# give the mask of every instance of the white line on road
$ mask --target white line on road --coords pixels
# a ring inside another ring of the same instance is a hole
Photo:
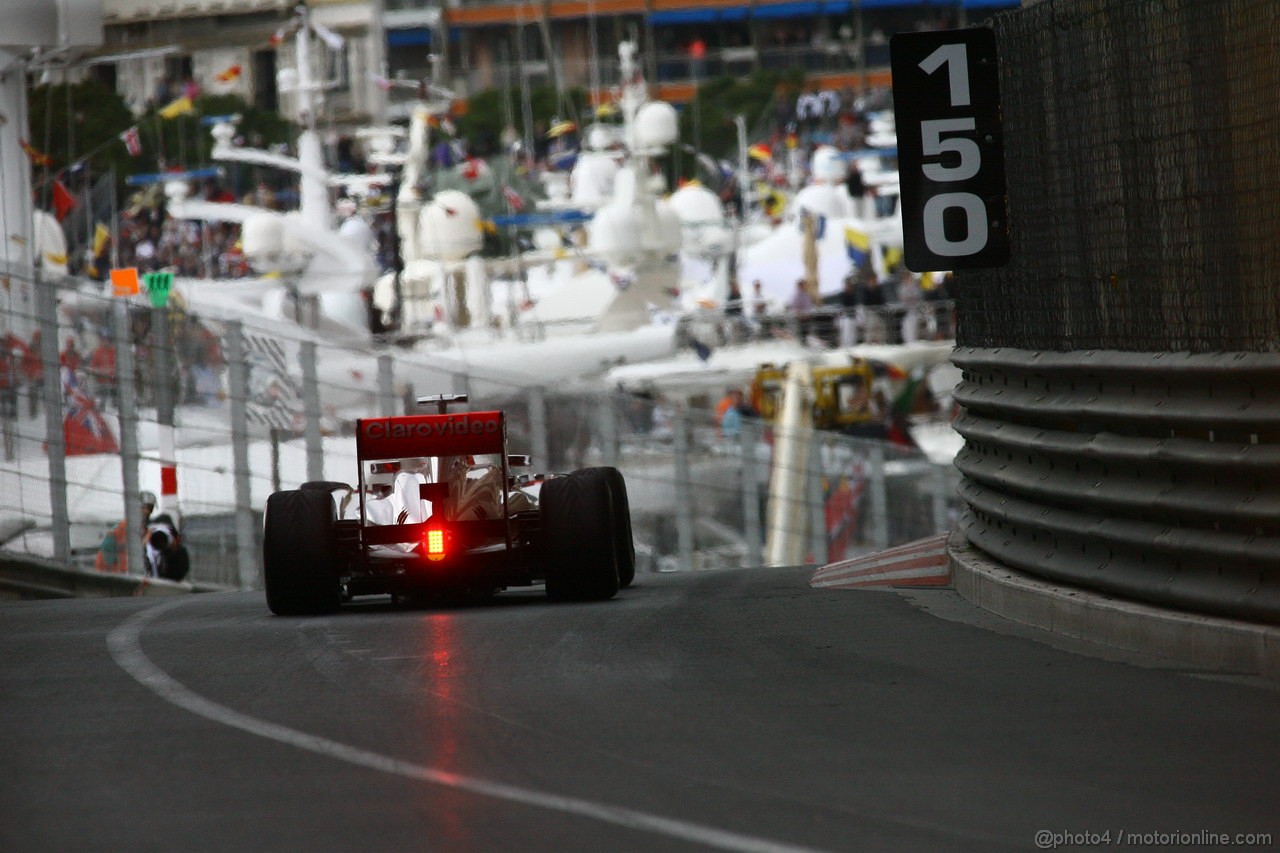
[[[759,853],[814,853],[809,849],[611,805],[537,791],[422,766],[249,716],[200,696],[156,666],[141,649],[140,637],[146,625],[161,615],[189,601],[184,597],[138,612],[112,630],[107,637],[108,648],[115,662],[138,682],[169,703],[211,721],[278,742],[374,770],[520,804],[573,814],[629,828],[677,838],[721,849]]]

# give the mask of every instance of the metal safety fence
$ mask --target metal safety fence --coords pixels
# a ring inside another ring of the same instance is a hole
[[[468,392],[472,409],[501,408],[507,413],[510,450],[533,455],[534,471],[566,471],[593,465],[616,465],[627,478],[641,572],[765,565],[769,536],[787,538],[792,563],[836,560],[947,529],[956,512],[953,468],[931,463],[915,448],[806,430],[798,489],[785,516],[770,517],[770,483],[777,474],[773,449],[779,437],[770,425],[746,417],[741,433],[725,436],[710,411],[593,386],[549,387],[518,373],[479,372],[426,347],[369,347],[353,329],[321,321],[316,329],[262,312],[190,310],[178,294],[165,308],[105,293],[99,283],[67,280],[58,287],[40,283],[41,310],[25,314],[8,301],[5,332],[21,364],[2,423],[11,441],[0,467],[0,548],[94,571],[142,572],[141,537],[120,536],[117,548],[103,547],[114,531],[142,528],[139,492],[154,491],[161,502],[156,511],[177,514],[191,558],[191,581],[247,589],[260,586],[261,509],[270,493],[312,480],[352,481],[355,476],[355,418],[414,412],[417,394]]]

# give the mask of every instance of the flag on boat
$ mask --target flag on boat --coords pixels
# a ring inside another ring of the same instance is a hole
[[[469,181],[474,181],[489,173],[489,167],[482,158],[471,156],[465,159],[459,165],[459,171],[462,177]]]
[[[502,192],[505,200],[511,212],[516,213],[522,212],[524,208],[524,202],[521,196],[514,189],[509,186],[503,185]]]
[[[846,246],[849,258],[856,268],[862,268],[870,262],[870,239],[869,235],[850,226],[846,226],[844,230]]]
[[[747,153],[750,158],[766,162],[772,162],[772,152],[770,147],[763,143],[758,143],[749,147]]]
[[[885,246],[883,250],[883,259],[886,270],[893,270],[903,264],[903,248],[899,246]]]
[[[173,119],[189,113],[194,112],[194,104],[190,97],[184,95],[165,106],[158,111],[158,115],[162,118],[167,119]]]
[[[132,156],[140,156],[142,149],[140,134],[137,126],[133,126],[120,134],[119,138],[124,144],[128,153]]]
[[[95,258],[101,256],[110,240],[110,231],[107,225],[101,221],[96,224],[91,246],[92,246],[92,254]]]
[[[550,138],[557,138],[574,131],[578,128],[574,122],[565,120],[567,121],[555,121],[546,134]]]
[[[780,191],[762,184],[760,194],[760,204],[767,216],[774,218],[781,217],[786,207],[787,199]]]
[[[37,149],[26,140],[19,140],[19,144],[30,160],[33,165],[38,167],[51,165],[52,161],[50,157]]]
[[[100,273],[97,261],[104,257],[107,246],[110,241],[110,231],[105,223],[97,221],[91,241],[90,256],[86,268],[90,276],[96,279],[100,277]]]
[[[220,83],[229,83],[238,79],[242,73],[242,66],[239,64],[233,64],[228,68],[214,76],[215,80]]]
[[[57,220],[61,222],[78,204],[77,200],[60,180],[54,179],[52,187],[52,203]]]

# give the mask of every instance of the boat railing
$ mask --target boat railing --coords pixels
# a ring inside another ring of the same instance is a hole
[[[894,302],[881,306],[861,306],[851,309],[836,305],[822,305],[804,314],[771,306],[758,313],[749,308],[740,313],[728,313],[722,308],[698,310],[682,322],[682,331],[697,325],[716,328],[716,341],[702,341],[703,344],[720,346],[781,338],[790,338],[828,347],[844,347],[861,343],[898,344],[907,342],[953,340],[955,336],[955,303],[950,300],[927,300],[912,303]],[[682,336],[686,345],[692,345],[691,335],[685,332]]]
[[[605,88],[617,86],[621,80],[618,60],[598,60],[594,62],[581,58],[557,58],[555,66],[546,60],[528,60],[523,63],[494,63],[479,67],[454,71],[451,85],[461,93],[472,93],[493,88],[519,89],[522,76],[531,86],[552,85],[558,74],[568,87],[596,85]]]

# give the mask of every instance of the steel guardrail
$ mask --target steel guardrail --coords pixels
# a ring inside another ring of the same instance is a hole
[[[12,597],[27,599],[41,599],[87,597],[126,597],[146,595],[175,595],[230,590],[225,586],[203,583],[176,582],[158,578],[149,578],[136,575],[77,570],[50,559],[0,550],[0,592],[8,593]]]

